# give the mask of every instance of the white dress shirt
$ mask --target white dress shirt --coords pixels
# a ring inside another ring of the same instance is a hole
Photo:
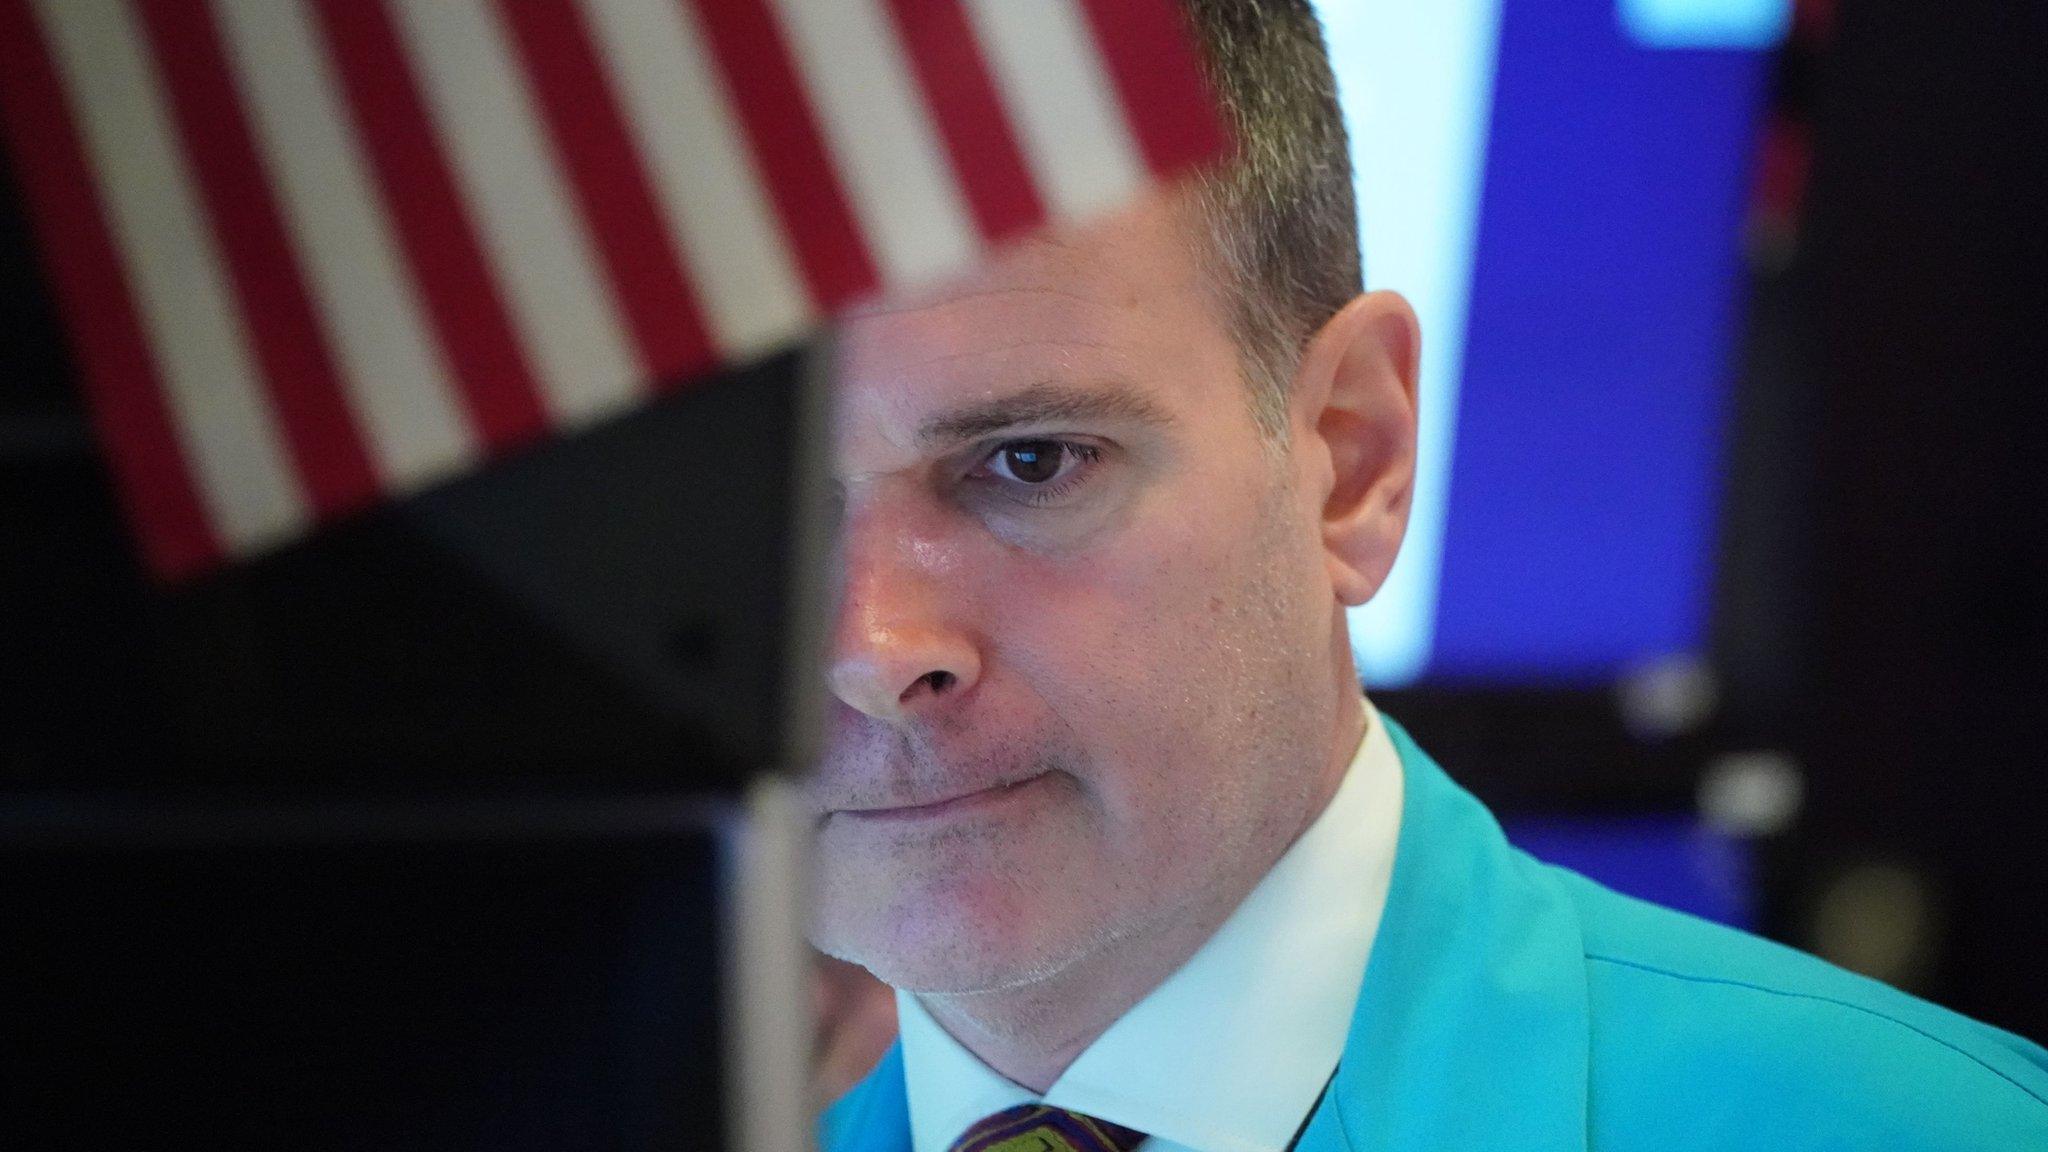
[[[1042,1098],[993,1071],[944,1031],[911,993],[896,994],[914,1152],[941,1152],[973,1123],[1004,1109],[1033,1101],[1083,1113],[1150,1134],[1142,1152],[1282,1152],[1313,1108],[1341,1055],[1391,878],[1402,803],[1402,766],[1382,723],[1368,701],[1366,732],[1333,799],[1217,931],[1186,963],[1119,1019],[1078,1057]]]

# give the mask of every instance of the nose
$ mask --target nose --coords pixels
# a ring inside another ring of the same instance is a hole
[[[954,612],[959,599],[942,546],[928,539],[919,539],[911,525],[871,516],[849,518],[841,541],[839,608],[826,672],[832,692],[843,702],[870,717],[897,724],[944,708],[972,689],[982,672],[979,648]]]

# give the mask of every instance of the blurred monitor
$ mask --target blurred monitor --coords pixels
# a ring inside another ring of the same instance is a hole
[[[0,577],[14,593],[0,650],[0,676],[11,687],[0,707],[0,786],[28,795],[120,794],[227,802],[524,795],[565,797],[668,792],[733,795],[755,772],[796,762],[804,730],[786,683],[793,649],[820,597],[796,594],[807,537],[796,524],[809,418],[808,353],[800,349],[699,381],[578,436],[534,446],[483,471],[367,512],[269,555],[177,585],[158,585],[140,571],[109,497],[107,475],[81,432],[74,451],[5,462],[0,488],[11,536]],[[51,331],[47,380],[70,386]]]
[[[601,812],[474,807],[155,814],[124,831],[68,825],[69,836],[0,837],[0,1006],[0,1145],[12,1149],[282,1148],[316,1150],[716,1149],[727,1146],[722,1040],[719,836],[701,811],[640,809],[628,823]]]
[[[1354,146],[1367,286],[1400,289],[1416,304],[1424,330],[1421,469],[1408,538],[1387,587],[1354,617],[1360,665],[1370,686],[1592,686],[1642,667],[1704,656],[1724,419],[1730,404],[1739,312],[1743,207],[1772,49],[1789,26],[1790,0],[1326,0],[1320,3]]]
[[[175,587],[153,585],[133,561],[101,468],[83,436],[0,457],[0,507],[10,528],[0,581],[9,594],[0,657],[0,1148],[611,1149],[799,1147],[758,1133],[802,1131],[803,959],[783,841],[735,834],[739,791],[752,777],[797,762],[809,726],[787,684],[803,658],[806,553],[799,494],[808,471],[812,362],[799,350],[696,383],[640,412],[342,525],[255,562]],[[52,350],[28,382],[55,397],[69,386],[48,320],[25,329],[25,346]],[[11,309],[37,293],[23,277],[6,284]],[[793,1080],[791,1091],[733,1092],[734,1085]]]

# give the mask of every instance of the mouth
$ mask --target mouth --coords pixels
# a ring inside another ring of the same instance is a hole
[[[1042,781],[1049,775],[1049,770],[1018,780],[932,801],[914,804],[868,808],[836,810],[833,814],[866,823],[912,823],[969,814],[1000,806]]]

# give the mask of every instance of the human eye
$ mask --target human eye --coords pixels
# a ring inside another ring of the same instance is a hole
[[[1034,506],[1046,506],[1058,501],[1086,482],[1092,466],[1099,462],[1102,449],[1092,444],[1054,438],[1032,438],[1006,441],[994,446],[975,471],[977,475],[984,474],[1006,490],[1006,495]]]

